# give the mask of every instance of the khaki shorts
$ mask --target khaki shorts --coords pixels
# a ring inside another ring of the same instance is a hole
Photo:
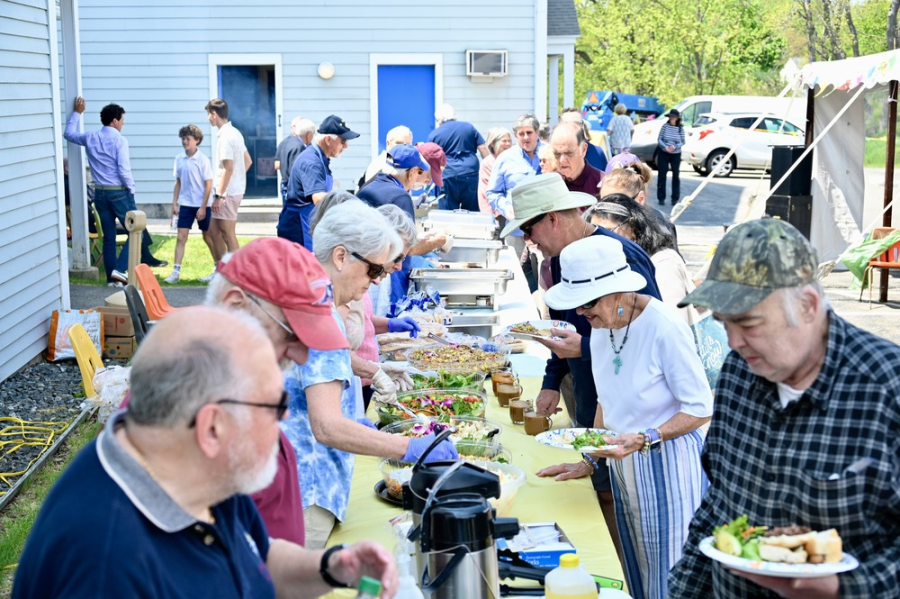
[[[327,510],[316,505],[313,505],[303,510],[305,533],[305,547],[308,549],[320,549],[324,548],[331,533],[337,522],[334,514]]]
[[[239,207],[243,197],[243,195],[226,195],[219,210],[217,211],[211,210],[213,220],[214,219],[227,220],[236,221]]]

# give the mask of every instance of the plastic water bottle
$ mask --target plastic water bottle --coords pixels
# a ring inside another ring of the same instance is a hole
[[[176,229],[177,227],[178,218],[177,215],[173,214],[171,218],[170,224],[170,228],[172,229]]]
[[[382,588],[380,581],[374,579],[363,575],[359,583],[356,599],[376,599],[380,596]]]
[[[399,575],[399,588],[394,599],[424,599],[424,595],[416,583],[416,580],[412,573],[411,560],[409,554],[399,554],[397,557],[397,563]]]
[[[545,599],[597,599],[598,593],[596,584],[592,576],[580,565],[578,556],[574,554],[563,554],[560,559],[560,566],[554,569],[545,576]]]

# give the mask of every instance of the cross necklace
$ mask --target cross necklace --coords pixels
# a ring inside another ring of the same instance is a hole
[[[616,348],[614,337],[612,329],[609,329],[609,335],[611,346],[615,355],[614,359],[612,361],[615,367],[614,375],[618,375],[621,367],[623,363],[619,355],[627,341],[637,301],[636,295],[633,302],[631,311],[623,340],[620,346]]]

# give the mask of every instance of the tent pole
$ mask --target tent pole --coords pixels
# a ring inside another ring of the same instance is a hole
[[[814,137],[815,100],[815,96],[814,87],[807,90],[807,105],[806,116],[805,139],[805,146],[808,147],[812,144]]]
[[[898,81],[893,79],[890,83],[888,101],[889,115],[886,153],[884,203],[885,209],[882,219],[882,225],[889,228],[892,223],[892,210],[889,206],[893,196],[896,135],[898,88]],[[887,302],[887,298],[889,278],[889,270],[880,268],[880,279],[879,302]]]

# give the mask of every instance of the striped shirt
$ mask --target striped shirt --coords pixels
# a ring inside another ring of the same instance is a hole
[[[842,599],[897,597],[900,578],[900,470],[897,465],[900,438],[900,347],[858,328],[830,312],[826,356],[819,375],[800,400],[782,407],[775,384],[752,374],[743,358],[734,351],[725,360],[717,388],[715,409],[702,458],[711,485],[692,521],[682,560],[670,571],[668,599],[703,597],[727,599],[774,598],[778,595],[730,573],[699,552],[698,545],[715,527],[746,513],[751,524],[775,526],[796,523],[819,531],[835,527],[843,539],[843,550],[859,559],[859,569],[839,575]]]
[[[658,137],[658,145],[662,150],[669,146],[674,146],[675,150],[673,153],[679,153],[685,142],[685,134],[683,126],[674,126],[667,122],[663,124]]]

